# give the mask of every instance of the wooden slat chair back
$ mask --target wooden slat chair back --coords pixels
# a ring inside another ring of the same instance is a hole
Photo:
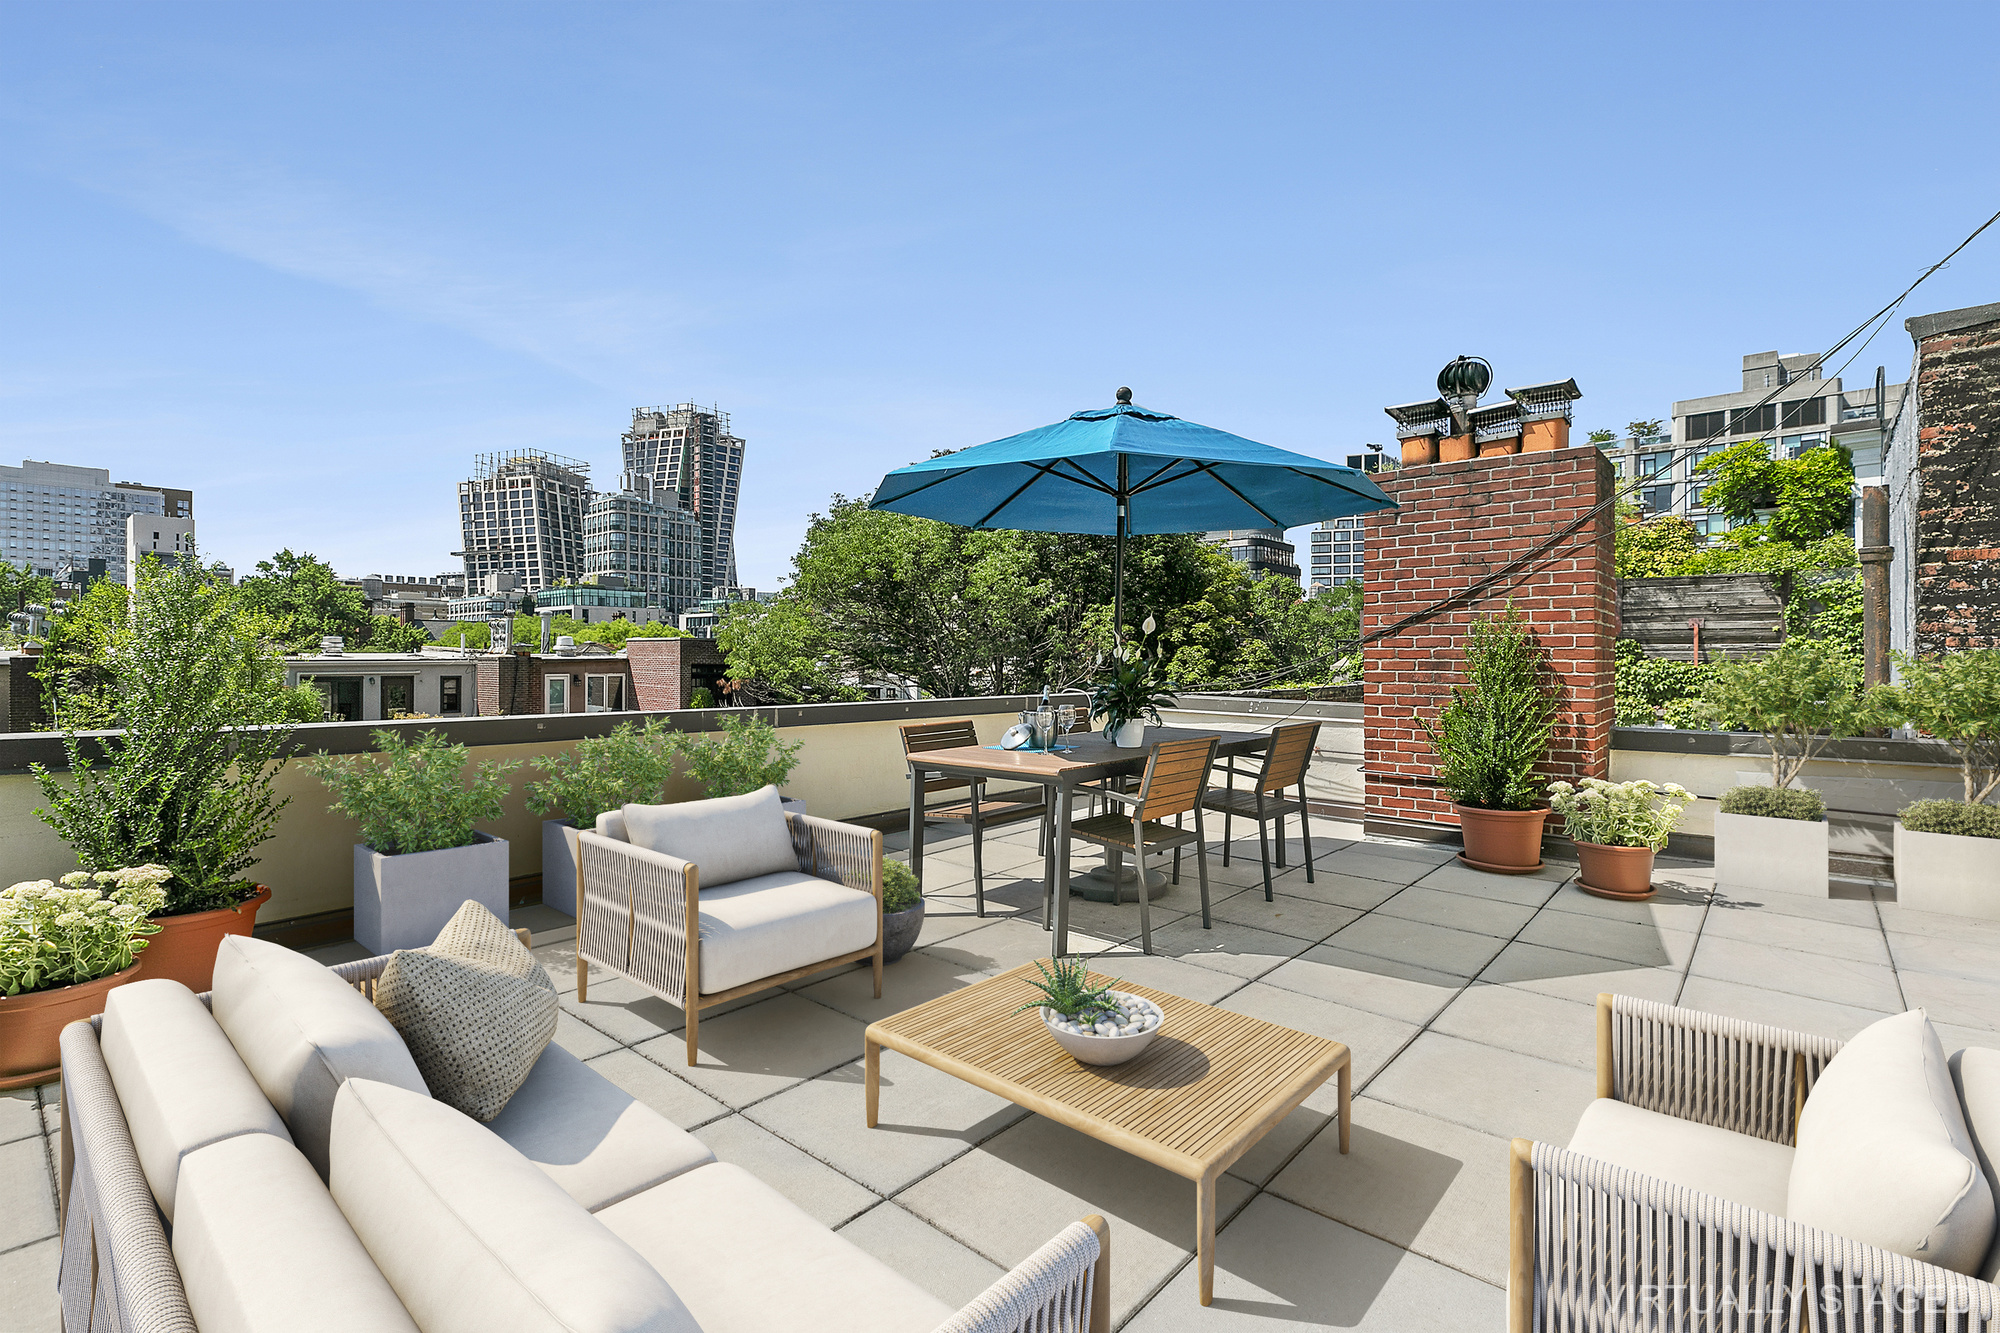
[[[969,789],[969,800],[925,808],[924,819],[968,824],[971,828],[976,915],[984,917],[983,868],[983,838],[986,825],[1039,812],[1044,825],[1042,836],[1046,840],[1047,812],[1040,787],[987,797],[985,780],[957,777],[929,777],[923,784],[924,795],[946,790]],[[941,750],[982,745],[972,719],[952,719],[899,725],[906,757]]]
[[[1196,849],[1204,930],[1212,928],[1202,817],[1202,800],[1209,771],[1213,766],[1218,739],[1212,736],[1156,743],[1151,749],[1137,794],[1121,792],[1109,785],[1080,787],[1106,801],[1107,813],[1072,823],[1071,835],[1133,858],[1144,951],[1150,954],[1150,893],[1145,884],[1145,859],[1148,851],[1175,852],[1174,880],[1178,883],[1180,850],[1191,843]],[[1191,832],[1179,826],[1181,818],[1191,812],[1196,824]]]
[[[1233,818],[1239,815],[1257,821],[1267,903],[1273,900],[1270,831],[1274,824],[1277,836],[1276,863],[1280,871],[1286,867],[1284,819],[1294,813],[1299,817],[1307,882],[1315,882],[1305,782],[1320,725],[1317,721],[1275,726],[1258,772],[1253,775],[1237,769],[1233,761],[1224,761],[1225,785],[1220,789],[1211,788],[1204,797],[1206,807],[1224,813],[1223,865],[1230,864]],[[1237,777],[1252,778],[1247,789],[1237,789],[1234,784]],[[1283,796],[1286,789],[1294,789],[1296,800]]]

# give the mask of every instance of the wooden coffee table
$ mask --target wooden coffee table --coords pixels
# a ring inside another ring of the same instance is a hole
[[[1138,1059],[1106,1068],[1081,1064],[1054,1042],[1036,1011],[1013,1012],[1040,995],[1030,983],[1040,976],[1030,963],[872,1024],[865,1030],[867,1126],[878,1124],[880,1050],[886,1046],[1196,1183],[1196,1226],[1200,1303],[1212,1302],[1216,1185],[1221,1174],[1332,1075],[1338,1074],[1338,1132],[1340,1153],[1349,1151],[1351,1056],[1346,1045],[1145,987],[1120,983],[1120,989],[1155,1001],[1165,1014],[1161,1033]],[[1091,980],[1103,985],[1112,978],[1094,973]]]

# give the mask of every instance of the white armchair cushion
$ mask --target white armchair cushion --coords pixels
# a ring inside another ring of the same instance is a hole
[[[328,1170],[328,1143],[335,1097],[346,1078],[359,1077],[392,1084],[428,1097],[428,1089],[410,1053],[390,1022],[359,992],[319,962],[284,947],[254,937],[226,935],[218,951],[211,999],[214,1016],[269,1102],[283,1118],[296,1145],[324,1179]]]
[[[874,945],[881,919],[875,895],[793,870],[745,879],[700,894],[699,993],[714,994]]]
[[[488,1128],[538,1166],[590,1213],[695,1167],[715,1160],[707,1145],[649,1108],[553,1043],[544,1050],[526,1080]]]
[[[696,1169],[601,1211],[596,1217],[627,1242],[671,1283],[705,1333],[795,1333],[931,1333],[955,1313],[921,1288],[814,1219],[774,1189],[733,1164],[719,1163]]]
[[[2000,1050],[1968,1047],[1953,1054],[1948,1062],[1981,1169],[1996,1200],[1996,1234],[1976,1274],[1989,1283],[2000,1282],[2000,1172],[1995,1169],[2000,1166]]]
[[[1794,1149],[1725,1129],[1697,1123],[1601,1097],[1588,1106],[1567,1148],[1571,1151],[1772,1214],[1784,1215]]]
[[[305,1158],[290,1143],[270,1134],[242,1136],[195,1151],[182,1166],[182,1204],[172,1235],[172,1250],[194,1319],[202,1333],[349,1333],[361,1329],[390,1333],[416,1333],[417,1328]]]
[[[798,861],[776,787],[768,786],[747,795],[662,805],[625,805],[621,810],[628,840],[633,844],[696,864],[701,888],[708,889],[767,874],[798,870]]]
[[[1995,1228],[1994,1199],[1972,1143],[1944,1053],[1922,1010],[1914,1010],[1873,1023],[1845,1045],[1822,1072],[1801,1112],[1785,1214],[1792,1220],[1961,1273],[1975,1273],[1987,1253]]]
[[[113,988],[106,996],[100,1046],[149,1188],[169,1224],[175,1220],[177,1181],[182,1161],[198,1149],[241,1134],[259,1133],[291,1143],[286,1127],[208,1010],[183,983],[157,977]]]
[[[562,1187],[494,1134],[446,1104],[380,1083],[355,1078],[343,1086],[334,1109],[330,1193],[391,1287],[424,1333],[702,1333],[659,1272],[567,1195]]]

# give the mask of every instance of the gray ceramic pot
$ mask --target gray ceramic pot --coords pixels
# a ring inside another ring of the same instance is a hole
[[[885,914],[883,918],[885,963],[892,963],[909,951],[915,944],[921,929],[924,917],[924,901],[920,899],[914,906],[899,912]]]

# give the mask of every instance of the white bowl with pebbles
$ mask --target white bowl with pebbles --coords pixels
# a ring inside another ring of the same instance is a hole
[[[1165,1016],[1157,1004],[1140,996],[1115,991],[1109,992],[1117,1009],[1100,1015],[1095,1023],[1067,1017],[1044,1005],[1039,1012],[1052,1037],[1079,1062],[1095,1065],[1117,1065],[1137,1057],[1158,1035]]]

